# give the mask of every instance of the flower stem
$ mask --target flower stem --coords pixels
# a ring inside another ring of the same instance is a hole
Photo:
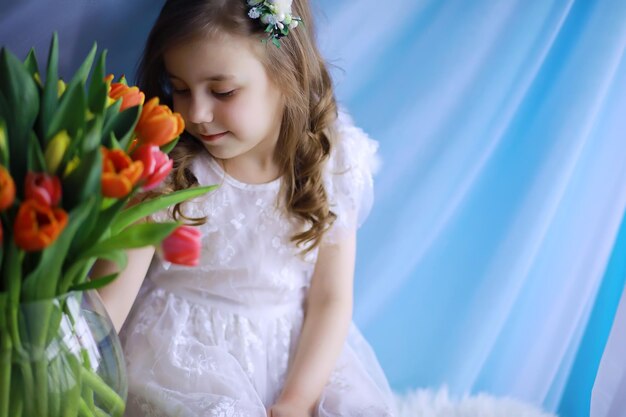
[[[85,367],[81,367],[81,377],[84,383],[92,389],[94,393],[98,395],[105,407],[110,410],[111,416],[122,416],[125,408],[125,404],[122,398],[110,387],[95,373]]]
[[[94,413],[96,417],[110,417],[110,414],[97,407],[95,409],[95,413]]]
[[[13,348],[12,354],[20,369],[21,378],[22,384],[15,386],[20,386],[24,389],[20,394],[28,398],[34,391],[34,384],[32,370],[29,364],[30,358],[25,349],[23,349],[19,335],[18,309],[17,304],[15,304],[9,300],[8,309],[8,327]],[[26,401],[24,405],[26,413],[29,416],[34,414],[33,405],[33,401]],[[17,370],[14,367],[13,372]]]
[[[31,367],[24,361],[25,359],[21,357],[20,362],[21,373],[23,385],[23,390],[22,394],[23,398],[29,398],[33,395],[34,391],[34,386]],[[24,402],[25,414],[29,416],[34,415],[35,413],[32,399]]]
[[[83,398],[81,397],[79,400],[78,415],[81,417],[95,417],[94,415],[89,408],[89,407]]]
[[[35,389],[37,390],[32,394],[36,394],[34,399],[36,404],[38,415],[43,416],[48,416],[48,386],[47,382],[48,376],[48,361],[45,357],[37,359],[34,365]]]
[[[3,328],[0,334],[1,341],[0,352],[0,417],[9,417],[10,389],[11,385],[12,349],[12,345],[11,338]],[[0,314],[4,314],[7,312],[3,311]]]
[[[13,380],[13,388],[11,391],[11,397],[9,415],[12,417],[22,417],[23,411],[23,392],[19,388],[21,387],[20,380],[20,375],[17,371],[16,367],[13,367],[13,374],[12,372]]]
[[[81,390],[81,377],[82,373],[81,370],[82,366],[76,356],[72,355],[68,355],[67,358],[71,373],[76,379],[73,387],[67,391],[66,395],[62,397],[64,402],[63,411],[63,417],[76,417],[78,414],[79,402]]]
[[[60,402],[60,394],[57,392],[50,392],[49,395],[49,410],[50,416],[55,416],[53,417],[59,416],[61,415]]]
[[[95,414],[94,393],[92,389],[86,384],[83,384],[82,389],[82,398],[85,402],[89,408],[92,413]],[[83,366],[91,368],[90,360],[88,353],[86,349],[82,349],[81,354]]]

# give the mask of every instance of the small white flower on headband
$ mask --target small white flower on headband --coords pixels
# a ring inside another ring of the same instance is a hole
[[[289,30],[296,28],[301,21],[301,18],[291,14],[291,10],[292,0],[247,0],[247,4],[252,8],[248,11],[248,16],[253,19],[259,19],[266,27],[264,32],[268,33],[268,38],[278,47],[280,47],[279,39],[289,34]]]

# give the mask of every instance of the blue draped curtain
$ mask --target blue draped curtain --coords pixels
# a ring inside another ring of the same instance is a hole
[[[375,208],[360,233],[355,292],[355,319],[374,347],[394,389],[400,392],[419,387],[448,386],[453,394],[484,392],[520,398],[565,416],[588,416],[591,390],[624,284],[626,249],[626,226],[622,226],[626,203],[626,2],[619,0],[516,0],[494,1],[428,0],[352,1],[324,0],[315,3],[320,46],[332,66],[339,102],[351,112],[357,124],[379,141],[382,167],[378,175]],[[145,37],[163,1],[10,0],[0,5],[0,42],[22,57],[34,44],[42,63],[52,30],[60,31],[62,71],[70,74],[95,40],[109,51],[109,72],[133,74]]]

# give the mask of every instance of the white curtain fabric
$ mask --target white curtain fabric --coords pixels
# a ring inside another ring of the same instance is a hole
[[[593,394],[591,402],[591,417],[622,417],[626,411],[626,297],[626,292],[623,291],[620,303],[598,372],[593,389]]]
[[[626,2],[619,0],[472,0],[374,0],[313,0],[318,17],[317,26],[322,52],[333,65],[338,98],[361,127],[379,142],[383,164],[378,177],[375,208],[360,233],[356,282],[355,319],[375,349],[393,387],[400,392],[415,388],[447,386],[454,395],[483,391],[515,397],[556,412],[560,403],[625,211],[626,203]],[[95,39],[109,50],[109,71],[131,75],[147,32],[163,1],[20,0],[0,3],[0,42],[22,56],[35,44],[42,64],[52,30],[60,31],[62,69],[68,73],[76,67]],[[597,379],[594,394],[605,396],[593,417],[609,417],[625,367],[624,355],[614,354],[610,366],[615,375]],[[611,340],[612,352],[625,351],[624,325],[615,327]]]

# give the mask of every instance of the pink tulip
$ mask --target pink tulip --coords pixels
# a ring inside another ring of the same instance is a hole
[[[25,199],[33,199],[46,206],[57,206],[61,197],[61,182],[56,176],[52,176],[45,173],[40,173],[28,172],[26,176],[25,185]]]
[[[133,160],[142,162],[144,166],[144,170],[141,177],[144,182],[142,188],[145,191],[151,190],[160,184],[165,177],[169,174],[173,166],[173,161],[169,159],[168,155],[161,151],[159,147],[154,145],[143,145],[133,151],[132,156]]]
[[[199,262],[201,247],[201,233],[199,229],[191,226],[180,226],[162,242],[162,248],[165,260],[176,264],[190,266],[197,266]]]

